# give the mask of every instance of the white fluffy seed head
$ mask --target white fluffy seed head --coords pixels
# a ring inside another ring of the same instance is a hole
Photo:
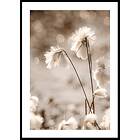
[[[94,94],[96,97],[105,98],[107,97],[107,90],[103,88],[98,88],[100,89],[96,89],[94,92]]]
[[[39,115],[37,115],[31,112],[30,115],[30,129],[36,130],[40,129],[43,122],[43,118]]]
[[[110,77],[108,73],[107,72],[107,71],[104,67],[104,65],[100,66],[94,71],[94,78],[98,87],[103,88],[105,88],[109,82],[110,81]]]
[[[85,26],[80,28],[78,29],[80,30],[76,30],[74,34],[72,35],[71,39],[73,43],[71,49],[73,51],[76,53],[77,57],[83,59],[81,60],[86,60],[87,58],[87,53],[86,48],[87,50],[85,43],[85,38],[87,38],[87,42],[88,40],[90,46],[92,46],[94,43],[96,38],[95,33],[95,32],[91,30],[92,29]]]
[[[30,99],[30,112],[36,112],[39,102],[39,101],[38,97],[34,96],[31,96]]]
[[[89,114],[85,116],[84,122],[95,122],[97,118],[98,117],[94,114]]]
[[[63,130],[65,128],[63,128],[66,122],[67,121],[63,120],[59,123],[58,128],[58,130]]]
[[[96,129],[96,127],[95,123],[97,119],[97,116],[94,114],[89,114],[85,116],[82,129]]]
[[[45,53],[44,55],[46,59],[45,62],[47,64],[47,68],[50,69],[59,65],[60,65],[61,62],[65,63],[64,62],[66,63],[67,61],[67,59],[64,53],[62,48],[58,47],[60,46],[54,47],[52,46],[50,49],[50,51]]]
[[[58,129],[59,130],[76,130],[78,127],[78,123],[74,117],[69,118],[66,122],[66,120],[64,120],[59,124]]]
[[[102,122],[101,120],[100,127],[104,130],[109,130],[110,128],[110,110],[108,108],[105,112],[103,117],[102,118]]]

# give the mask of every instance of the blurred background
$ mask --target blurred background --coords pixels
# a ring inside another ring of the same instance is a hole
[[[30,11],[30,74],[30,91],[31,95],[36,95],[39,99],[39,103],[38,112],[44,117],[45,121],[43,124],[42,129],[57,129],[59,123],[64,119],[66,120],[72,116],[76,118],[78,122],[84,115],[84,97],[80,86],[76,76],[71,66],[67,67],[62,66],[49,70],[46,67],[44,54],[49,50],[51,46],[59,45],[66,50],[73,61],[82,81],[89,99],[91,99],[91,92],[90,81],[89,77],[88,64],[87,60],[82,60],[77,58],[74,53],[70,51],[71,46],[72,44],[70,38],[75,31],[84,26],[90,27],[96,34],[96,40],[94,46],[91,48],[92,50],[93,72],[97,66],[97,61],[102,61],[106,66],[108,72],[109,74],[110,67],[110,12],[102,10],[82,11],[38,11]],[[109,107],[110,91],[110,85],[108,84],[107,88],[108,94],[108,98],[104,99],[95,99],[96,106],[96,110],[99,122],[100,122],[105,110]]]

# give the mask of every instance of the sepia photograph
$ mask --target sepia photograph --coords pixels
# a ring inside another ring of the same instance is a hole
[[[36,3],[33,8],[29,8],[31,4],[24,3],[23,6],[22,20],[23,56],[23,80],[22,103],[22,111],[25,116],[22,116],[23,120],[22,123],[24,132],[28,130],[28,135],[31,131],[31,135],[43,132],[50,133],[54,131],[58,134],[68,132],[63,130],[79,130],[82,132],[90,132],[92,137],[104,137],[105,132],[107,137],[117,135],[118,123],[117,105],[118,103],[117,74],[117,54],[118,56],[117,47],[117,10],[116,2],[114,5],[116,9],[113,12],[112,8],[100,8],[93,4],[93,9],[88,3],[86,8],[72,8],[66,9],[65,4],[61,9],[62,5],[57,9],[51,8],[55,5],[53,3],[49,8],[48,3],[44,3],[43,9],[37,7]],[[116,31],[111,31],[112,27]],[[99,132],[103,133],[96,135]]]
[[[103,129],[107,130],[110,129],[110,71],[110,45],[109,41],[110,33],[109,26],[110,28],[110,11],[86,11],[30,11],[30,58],[31,62],[30,69],[30,93],[31,95],[30,100],[31,104],[30,109],[31,116],[30,129],[56,129],[60,130],[71,129],[89,129],[98,130]]]

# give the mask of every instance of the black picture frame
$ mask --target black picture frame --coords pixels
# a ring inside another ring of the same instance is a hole
[[[24,48],[22,46],[22,42],[23,44],[22,39],[22,4],[26,2],[26,3],[29,2],[54,2],[56,1],[42,0],[32,0],[34,1],[30,0],[20,0],[20,138],[21,140],[24,139],[45,139],[43,138],[31,138],[23,137],[22,134],[22,82],[23,78],[22,73],[22,60],[24,59],[22,55],[22,51]],[[117,2],[118,4],[118,8],[117,6],[118,12],[118,24],[117,22],[118,26],[118,55],[117,53],[118,59],[118,73],[117,71],[118,77],[118,82],[117,80],[118,86],[118,90],[117,88],[118,92],[118,137],[116,138],[112,138],[114,137],[110,138],[111,137],[106,138],[93,138],[96,139],[114,139],[119,140],[120,138],[120,0],[111,0],[113,1],[107,0],[93,0],[91,1],[85,1],[88,2]],[[64,1],[67,2],[76,2],[76,1]],[[48,138],[46,137],[46,139],[50,139]],[[77,3],[78,2],[80,1],[77,1]],[[64,139],[66,138],[61,138]],[[57,0],[56,2],[58,2]],[[79,138],[81,138],[80,136]]]

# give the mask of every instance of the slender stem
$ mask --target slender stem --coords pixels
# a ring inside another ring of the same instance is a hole
[[[65,50],[62,51],[66,54],[66,55],[70,62],[76,74],[82,89],[85,97],[85,99],[87,103],[89,108],[90,108],[90,105],[85,91],[82,83],[77,71],[72,61]]]
[[[90,46],[88,41],[86,37],[85,40],[86,38],[86,42],[87,54],[89,67],[90,79],[91,84],[92,94],[93,101],[92,102],[94,103],[91,104],[90,111],[93,106],[93,113],[95,113],[94,99],[94,94],[93,96],[94,91],[93,86],[92,73],[92,61],[90,51]]]
[[[93,102],[92,100],[93,104],[92,102],[93,109],[93,113],[95,113],[95,97],[93,93],[94,93],[93,85],[92,74],[92,62],[91,53],[89,53],[89,56],[90,60],[89,58],[90,62],[90,70],[91,80],[92,90],[92,94]],[[88,47],[90,52],[90,48],[89,41],[87,41]]]
[[[90,72],[91,78],[92,92],[92,100],[93,100],[91,105],[93,105],[90,107],[93,107],[93,113],[95,113],[95,97],[93,93],[94,93],[93,87],[92,74],[92,61],[91,54],[89,54],[90,62]],[[89,47],[89,43],[88,41],[88,45]]]
[[[92,60],[90,52],[90,46],[88,41],[86,37],[86,45],[87,51],[88,61],[89,67],[90,79],[91,83],[92,95],[93,100],[92,101],[89,112],[91,112],[91,108],[93,107],[93,112],[95,115],[95,98],[93,93],[94,93],[93,85],[92,74]],[[98,129],[101,130],[100,126],[98,125],[97,121],[95,122]]]
[[[93,112],[95,115],[95,98],[93,94]]]
[[[94,92],[93,86],[92,73],[92,61],[90,51],[89,45],[88,44],[87,50],[87,54],[89,58],[88,59],[89,65],[90,77],[91,83],[92,95]]]
[[[87,115],[87,101],[85,99],[85,115]]]
[[[93,100],[90,106],[89,113],[92,112]]]
[[[97,120],[95,123],[99,130],[101,130],[100,126],[98,125]]]
[[[70,62],[76,74],[82,89],[85,97],[85,107],[86,109],[85,110],[87,115],[87,108],[86,104],[88,104],[89,110],[90,108],[89,113],[91,113],[92,104],[95,102],[92,102],[91,107],[87,98],[87,96],[82,83],[77,71],[72,61],[65,50],[62,51],[66,54],[66,55]],[[101,130],[101,129],[98,124],[99,123],[95,122],[97,127],[98,127],[99,130]]]

